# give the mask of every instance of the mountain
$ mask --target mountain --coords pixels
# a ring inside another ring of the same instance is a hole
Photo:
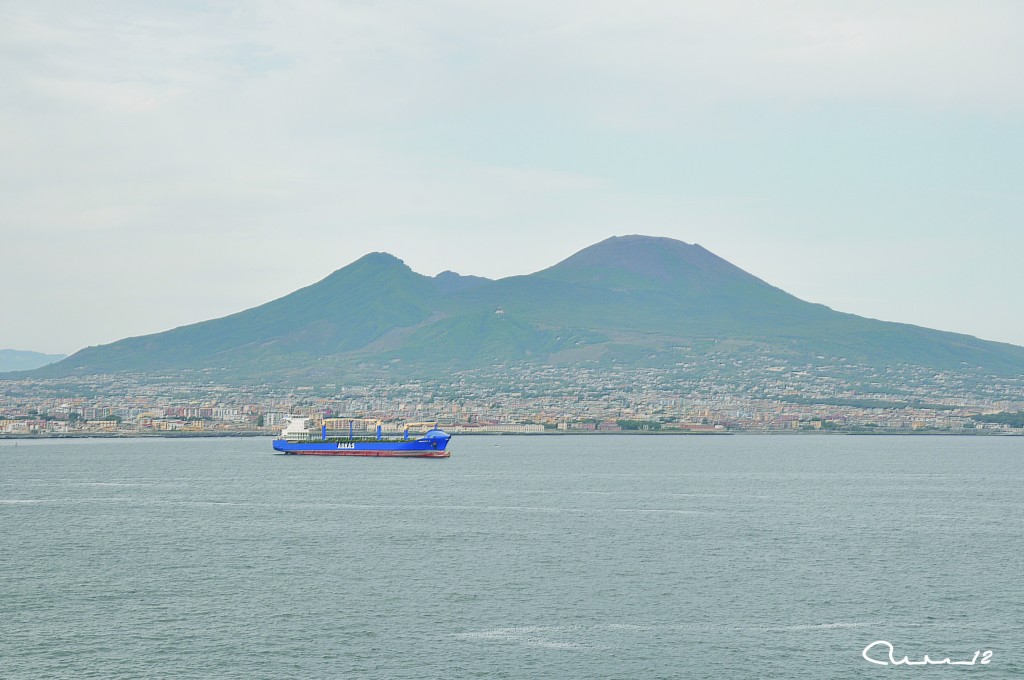
[[[413,374],[524,361],[561,364],[595,362],[631,366],[670,366],[752,356],[798,363],[837,362],[883,367],[896,364],[1012,375],[1024,373],[1024,348],[936,330],[863,318],[800,300],[733,265],[700,246],[665,238],[628,236],[605,239],[540,272],[494,280],[446,272],[431,278],[417,273],[391,254],[371,253],[314,284],[266,304],[222,318],[86,349],[33,373],[39,377],[131,371],[158,375],[193,369],[239,382],[262,382],[330,375]]]
[[[30,351],[7,349],[0,349],[0,372],[9,371],[22,371],[34,369],[60,360],[68,356],[63,354],[47,354]]]
[[[452,271],[448,270],[435,275],[434,279],[439,291],[443,293],[448,293],[460,291],[490,282],[491,280],[483,277],[473,276],[466,276],[460,275]]]

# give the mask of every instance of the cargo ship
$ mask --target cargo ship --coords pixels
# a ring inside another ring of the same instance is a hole
[[[285,454],[302,455],[393,457],[418,458],[446,458],[451,455],[447,448],[451,435],[438,428],[435,422],[423,436],[410,438],[408,424],[400,436],[384,436],[381,423],[377,420],[374,434],[356,433],[354,427],[355,422],[363,423],[363,419],[352,419],[348,421],[348,435],[334,431],[329,432],[326,425],[322,425],[319,432],[310,429],[311,417],[289,417],[278,439],[273,440],[273,449]]]

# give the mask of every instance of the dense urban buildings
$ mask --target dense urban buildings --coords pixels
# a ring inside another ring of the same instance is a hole
[[[1024,378],[980,378],[969,374],[943,373],[912,366],[896,366],[881,370],[846,364],[795,366],[737,360],[721,363],[715,371],[680,365],[674,369],[590,368],[522,364],[451,373],[435,379],[382,380],[367,384],[347,384],[343,381],[293,386],[266,384],[241,387],[215,383],[202,375],[168,376],[117,375],[0,381],[0,436],[273,434],[287,415],[382,420],[386,429],[407,422],[438,422],[454,432],[546,433],[573,432],[772,432],[835,431],[842,432],[1023,433]]]

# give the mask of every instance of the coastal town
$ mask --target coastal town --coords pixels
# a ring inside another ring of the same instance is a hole
[[[406,422],[437,423],[452,433],[536,434],[640,432],[645,433],[818,432],[1024,434],[1024,378],[994,378],[954,372],[943,373],[912,366],[881,369],[838,363],[802,366],[735,361],[711,371],[692,367],[629,369],[499,364],[486,369],[447,373],[443,377],[377,381],[361,384],[325,381],[314,384],[236,386],[220,384],[201,373],[159,377],[126,374],[46,379],[25,378],[0,382],[0,437],[87,436],[215,436],[276,434],[290,415],[361,422],[381,421],[384,431],[401,431]]]

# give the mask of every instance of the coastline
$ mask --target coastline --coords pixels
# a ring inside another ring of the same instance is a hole
[[[517,433],[503,432],[481,432],[457,433],[456,437],[556,437],[571,436],[604,437],[611,436],[664,437],[683,436],[687,437],[752,436],[761,435],[787,437],[797,436],[812,437],[847,436],[889,437],[894,436],[921,437],[1005,437],[1024,436],[1024,432],[988,431],[962,432],[924,431],[770,431],[735,430],[710,432],[666,431],[626,431],[622,432],[562,431]],[[217,432],[105,433],[101,432],[89,433],[0,434],[0,442],[64,439],[196,439],[219,438],[275,438],[278,434],[256,431]]]

